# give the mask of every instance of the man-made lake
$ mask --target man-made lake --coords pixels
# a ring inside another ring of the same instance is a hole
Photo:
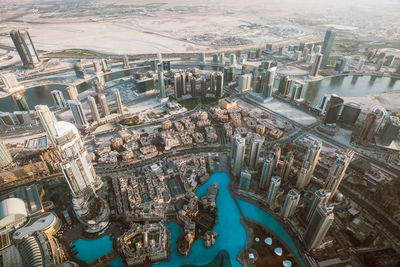
[[[95,240],[91,240],[79,239],[75,241],[72,245],[76,247],[72,249],[78,251],[77,258],[87,263],[93,262],[98,258],[103,256],[113,251],[112,242],[109,235],[107,235]],[[122,259],[119,257],[114,260],[111,264],[112,267],[123,267]]]
[[[324,95],[328,93],[334,93],[339,95],[348,97],[357,96],[361,96],[388,91],[400,90],[400,81],[387,77],[355,76],[337,76],[306,84],[301,97],[312,103],[320,103]],[[49,84],[49,85],[34,87],[28,89],[23,93],[28,102],[29,107],[33,110],[35,105],[44,104],[51,106],[54,104],[50,93],[53,90],[58,90],[65,91],[66,85],[60,84]],[[18,110],[11,97],[11,96],[4,98],[0,98],[0,111],[6,112],[10,112]],[[105,81],[110,81],[130,75],[134,71],[119,70],[105,75]],[[90,82],[84,82],[77,86],[78,91],[81,92],[91,88]],[[277,86],[278,82],[276,80],[275,85]]]
[[[26,89],[23,94],[24,95],[31,110],[34,110],[35,105],[42,104],[50,106],[54,105],[50,92],[53,90],[59,90],[63,92],[65,99],[68,99],[65,90],[68,85],[60,84],[51,84],[47,85],[39,86]],[[13,101],[11,96],[9,96],[4,98],[0,98],[0,111],[7,112],[11,112],[19,110]],[[129,75],[134,71],[125,70],[122,70],[103,75],[106,82],[121,78]],[[91,88],[91,79],[90,81],[84,82],[76,86],[79,93],[83,92]]]
[[[207,188],[215,182],[219,183],[219,191],[217,199],[218,215],[218,222],[214,229],[219,235],[214,246],[207,248],[204,247],[204,240],[198,239],[192,247],[191,253],[186,258],[182,258],[177,251],[176,241],[183,231],[181,227],[174,223],[170,223],[171,231],[171,245],[172,249],[169,261],[155,265],[159,267],[176,266],[180,266],[184,264],[190,264],[203,265],[212,261],[221,250],[226,250],[229,254],[232,266],[243,266],[236,259],[239,253],[246,243],[246,233],[244,228],[240,221],[241,216],[239,209],[231,195],[228,189],[229,178],[227,174],[222,172],[213,174],[209,180],[203,185],[199,187],[196,193],[200,197],[206,195]],[[245,216],[250,218],[262,224],[280,237],[288,246],[303,265],[305,266],[294,243],[279,223],[271,216],[259,208],[252,204],[244,201],[239,200],[239,204]]]
[[[222,249],[229,253],[230,260],[233,267],[242,266],[237,259],[238,254],[246,244],[246,233],[244,227],[240,222],[241,216],[239,206],[245,216],[252,219],[263,225],[278,236],[289,248],[304,267],[305,265],[295,244],[289,235],[279,223],[271,216],[263,210],[252,204],[238,199],[239,208],[228,190],[229,178],[227,173],[219,172],[213,174],[209,180],[203,185],[199,187],[196,193],[199,197],[205,196],[209,186],[216,182],[219,184],[219,191],[217,199],[218,215],[218,222],[214,229],[219,235],[214,246],[205,248],[203,239],[198,239],[192,247],[191,252],[186,258],[181,257],[177,250],[177,240],[182,233],[182,228],[173,222],[168,223],[171,229],[171,249],[170,260],[154,265],[160,267],[180,266],[186,264],[204,265],[212,261]],[[76,240],[73,244],[79,253],[75,256],[79,259],[89,263],[93,262],[98,258],[112,252],[112,242],[108,234],[96,240],[88,240],[82,239]],[[121,258],[117,258],[111,265],[117,267],[123,266]],[[282,260],[286,259],[283,254]]]
[[[337,76],[335,77],[329,78],[313,82],[306,84],[303,90],[302,97],[309,102],[317,104],[321,102],[325,94],[333,93],[340,96],[349,97],[365,96],[366,95],[390,91],[400,90],[400,80],[387,77],[359,76]]]

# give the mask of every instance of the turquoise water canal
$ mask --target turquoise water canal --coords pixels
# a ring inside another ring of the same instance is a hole
[[[91,240],[79,239],[75,241],[72,245],[76,247],[72,250],[78,250],[77,258],[87,263],[90,263],[94,261],[98,258],[103,256],[113,251],[112,242],[109,235],[107,235],[95,240]],[[122,259],[119,257],[114,260],[111,264],[112,267],[123,267]]]
[[[169,223],[171,230],[171,245],[172,249],[169,261],[154,265],[159,267],[180,266],[184,264],[190,264],[203,265],[211,262],[218,253],[222,250],[226,250],[229,254],[232,266],[242,266],[236,258],[239,253],[246,243],[246,233],[244,228],[240,222],[240,213],[239,209],[231,195],[228,189],[229,178],[226,173],[214,173],[211,177],[205,184],[199,187],[196,193],[199,197],[206,196],[207,188],[215,182],[219,183],[219,191],[217,199],[218,215],[218,222],[214,229],[219,235],[214,246],[207,248],[204,247],[204,241],[201,239],[197,240],[193,246],[190,254],[185,259],[178,254],[176,241],[183,232],[182,228],[173,222]],[[280,224],[271,216],[253,204],[239,200],[239,205],[244,215],[262,224],[280,237],[283,242],[287,244],[304,267],[305,266],[293,241]]]

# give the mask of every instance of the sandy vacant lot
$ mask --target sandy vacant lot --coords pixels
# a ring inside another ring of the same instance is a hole
[[[339,32],[338,37],[371,38],[377,36],[395,39],[400,34],[398,14],[388,15],[392,11],[399,10],[400,6],[399,1],[383,0],[378,3],[372,2],[367,5],[361,0],[347,1],[343,0],[327,1],[264,0],[241,1],[237,0],[199,1],[170,0],[165,2],[137,1],[112,1],[102,0],[62,1],[30,0],[18,1],[4,0],[0,5],[0,44],[12,44],[7,32],[15,28],[28,28],[38,50],[58,50],[76,48],[86,49],[115,54],[131,54],[165,52],[185,52],[205,50],[216,50],[220,48],[257,47],[265,45],[267,42],[293,44],[303,41],[322,41],[327,25],[336,25]],[[365,21],[365,16],[372,19]],[[386,26],[391,24],[390,31]]]

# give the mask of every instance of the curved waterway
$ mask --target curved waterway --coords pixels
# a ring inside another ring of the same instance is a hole
[[[336,77],[327,78],[319,81],[315,81],[307,83],[302,93],[302,98],[312,103],[317,104],[321,102],[325,94],[336,94],[345,97],[355,97],[384,92],[400,90],[400,80],[388,77],[362,76],[334,76]]]
[[[22,94],[26,99],[29,107],[32,111],[34,109],[35,105],[42,104],[50,106],[54,105],[51,95],[51,91],[55,90],[59,90],[63,92],[65,98],[68,99],[65,90],[68,85],[62,84],[49,84],[25,89]],[[18,109],[13,100],[11,96],[7,96],[9,97],[0,98],[0,111],[5,112],[10,112],[17,111]],[[121,70],[106,74],[105,73],[104,78],[106,82],[121,78],[130,75],[132,71],[126,70]],[[91,80],[89,80],[79,84],[76,86],[79,93],[83,92],[91,88]]]
[[[105,235],[98,239],[93,240],[79,239],[73,242],[73,246],[72,250],[78,251],[78,253],[75,257],[89,264],[93,262],[98,258],[110,253],[113,251],[112,242],[109,235]],[[117,257],[109,266],[116,267],[124,267],[121,257]]]
[[[212,261],[221,250],[226,250],[229,254],[232,266],[242,266],[237,259],[238,254],[244,247],[246,243],[246,233],[244,228],[240,221],[241,217],[239,209],[230,193],[228,189],[229,179],[227,173],[219,172],[213,174],[209,180],[203,185],[199,187],[196,193],[200,197],[205,196],[209,186],[216,182],[219,184],[219,192],[217,198],[218,217],[217,220],[218,222],[214,229],[219,235],[214,246],[207,248],[204,247],[204,240],[198,239],[193,245],[190,254],[185,259],[178,254],[176,241],[183,232],[182,228],[173,222],[169,223],[171,230],[171,249],[170,260],[154,265],[159,267],[180,266],[186,264],[204,265]],[[305,266],[293,241],[283,228],[274,218],[253,204],[239,200],[239,204],[245,216],[250,218],[262,224],[277,235],[278,235],[283,242],[286,243],[291,250],[301,263]]]

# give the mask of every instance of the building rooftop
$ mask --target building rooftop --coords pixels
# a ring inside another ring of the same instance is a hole
[[[19,198],[7,198],[0,202],[0,229],[17,222],[20,221],[28,216],[28,213],[23,200]]]
[[[31,219],[28,223],[28,224],[14,232],[13,237],[14,240],[21,240],[26,236],[27,236],[32,233],[37,231],[41,231],[45,230],[51,226],[57,218],[56,217],[53,213],[49,212],[45,213],[41,216],[34,218]]]

